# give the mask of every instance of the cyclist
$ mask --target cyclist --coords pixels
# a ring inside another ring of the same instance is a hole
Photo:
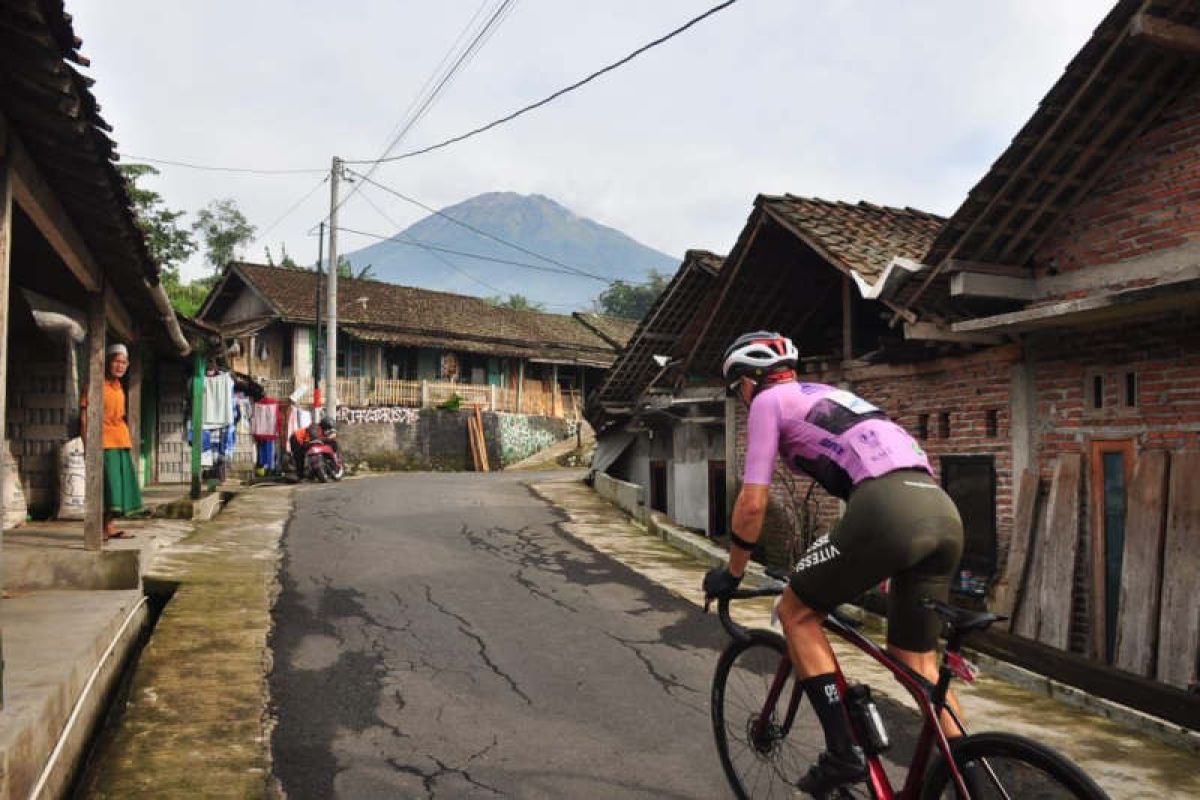
[[[817,539],[796,565],[777,609],[791,660],[822,725],[827,749],[799,782],[799,789],[818,796],[840,786],[866,779],[864,753],[854,743],[845,706],[835,679],[836,660],[821,625],[827,613],[889,577],[887,649],[907,666],[932,682],[937,680],[938,664],[935,648],[940,624],[935,614],[919,605],[922,596],[947,600],[950,580],[962,552],[962,523],[954,503],[934,481],[926,455],[914,439],[876,407],[849,392],[828,385],[799,382],[795,370],[799,355],[791,340],[777,333],[759,331],[739,336],[725,353],[721,371],[730,393],[748,405],[744,481],[733,510],[729,564],[709,570],[703,584],[706,595],[720,597],[736,589],[761,532],[777,454],[793,471],[805,473],[832,495],[846,501],[845,512],[831,533]],[[942,725],[960,735],[946,716]],[[955,711],[961,713],[955,699],[949,698]]]

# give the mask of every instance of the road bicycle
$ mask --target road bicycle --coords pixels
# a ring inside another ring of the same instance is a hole
[[[1060,753],[1026,737],[1003,732],[978,733],[948,740],[939,719],[944,709],[965,732],[965,728],[945,700],[954,676],[973,683],[979,671],[962,656],[961,646],[966,636],[1005,618],[927,600],[925,606],[935,611],[946,623],[947,641],[936,684],[924,679],[835,614],[826,617],[824,628],[881,663],[915,699],[922,722],[903,786],[897,790],[889,780],[881,755],[891,744],[868,686],[848,683],[839,665],[836,678],[850,713],[854,736],[867,757],[868,780],[829,792],[832,799],[867,797],[876,800],[931,800],[935,798],[968,798],[972,800],[1022,800],[1060,798],[1107,800],[1107,795],[1081,770]],[[825,746],[822,728],[793,672],[783,636],[773,630],[744,628],[730,618],[730,600],[780,596],[786,585],[779,574],[770,573],[776,584],[760,589],[740,589],[717,601],[720,620],[733,639],[718,661],[711,694],[712,719],[719,757],[734,794],[742,800],[794,796],[797,782]]]

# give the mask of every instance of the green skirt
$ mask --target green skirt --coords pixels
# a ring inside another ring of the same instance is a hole
[[[104,449],[104,484],[105,508],[111,514],[126,514],[140,510],[142,506],[142,499],[139,485],[129,449]]]

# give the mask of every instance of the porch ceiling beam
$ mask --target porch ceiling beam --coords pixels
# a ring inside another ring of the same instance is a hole
[[[959,272],[951,276],[950,293],[952,297],[971,297],[994,298],[1028,301],[1034,299],[1036,292],[1035,281],[1029,277],[1022,278],[966,272]]]
[[[1200,56],[1200,30],[1191,26],[1164,19],[1142,11],[1133,17],[1130,28],[1130,37],[1133,41],[1191,56]]]
[[[1017,265],[973,261],[965,259],[951,258],[944,263],[944,269],[947,274],[953,274],[967,272],[1018,278],[1029,277],[1032,273],[1028,267]]]
[[[104,292],[105,315],[108,323],[126,342],[133,342],[137,337],[137,329],[132,318],[119,298],[111,288],[106,286]]]
[[[13,133],[8,131],[7,149],[12,167],[13,196],[15,201],[30,218],[81,285],[89,292],[100,291],[102,272],[83,240],[56,197],[45,182],[25,149]]]
[[[904,330],[905,338],[911,340],[944,342],[979,345],[1000,345],[1006,341],[1003,337],[989,334],[958,331],[926,322],[905,323]]]

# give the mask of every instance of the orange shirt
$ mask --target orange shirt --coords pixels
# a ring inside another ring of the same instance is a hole
[[[104,449],[131,449],[132,445],[130,432],[126,420],[126,395],[119,379],[106,379],[103,386],[102,444]],[[85,389],[81,404],[83,408],[87,409],[87,393]]]

